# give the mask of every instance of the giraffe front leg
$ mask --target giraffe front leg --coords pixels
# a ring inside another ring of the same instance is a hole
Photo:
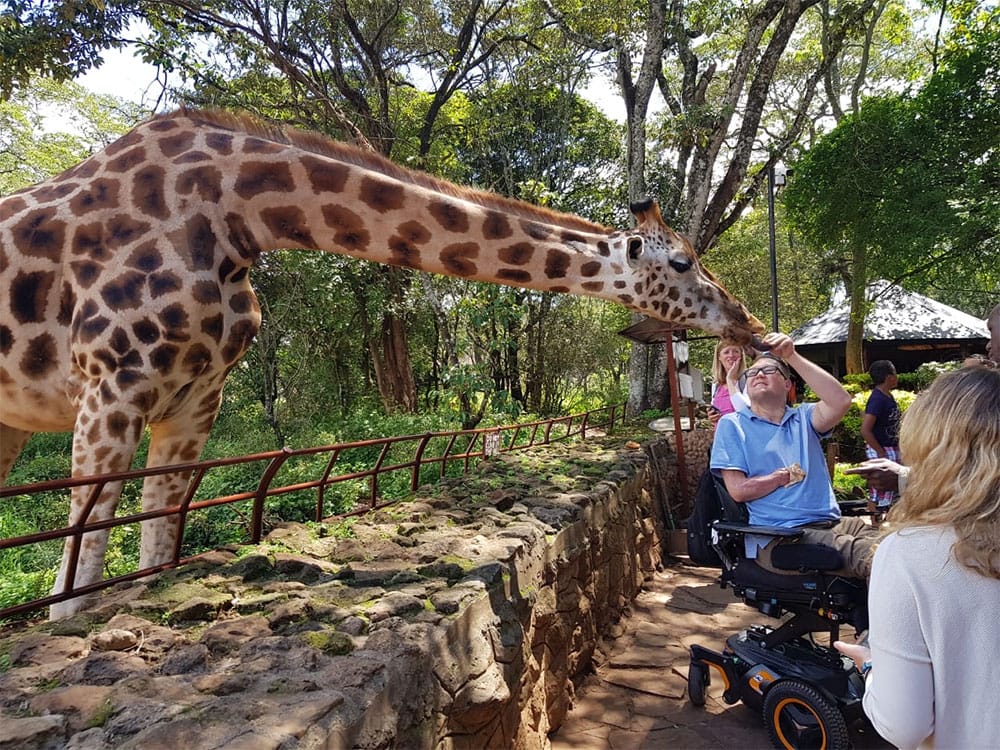
[[[197,461],[200,457],[221,402],[221,386],[204,395],[190,410],[172,416],[169,420],[150,424],[151,435],[147,467],[160,466]],[[144,524],[141,541],[140,566],[144,568],[178,561],[180,554],[180,536],[179,517],[175,515],[148,521]],[[144,482],[142,502],[144,511],[151,511],[179,505],[188,489],[191,472],[179,472],[148,477]]]
[[[72,477],[100,475],[128,470],[146,423],[144,416],[114,410],[91,413],[82,408],[77,417],[73,440]],[[109,533],[106,529],[66,538],[60,570],[52,594],[59,594],[98,582],[102,579]],[[105,485],[94,500],[92,485],[73,488],[71,493],[70,526],[113,518],[120,499],[122,482],[113,482]],[[73,598],[50,606],[49,619],[54,621],[74,614],[87,606],[92,595]],[[99,403],[98,399],[90,399],[88,403]]]
[[[4,484],[14,463],[33,433],[15,428],[0,422],[0,485]]]

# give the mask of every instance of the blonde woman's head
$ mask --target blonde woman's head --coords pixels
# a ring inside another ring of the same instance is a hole
[[[892,514],[893,527],[925,525],[953,525],[960,537],[955,549],[956,558],[966,566],[992,577],[1000,578],[1000,370],[978,367],[963,369],[938,377],[927,390],[920,394],[903,416],[900,432],[900,451],[903,459],[911,468],[905,492]]]
[[[713,360],[712,376],[716,384],[721,385],[726,384],[728,369],[737,358],[740,364],[736,372],[737,378],[745,368],[745,351],[742,346],[730,340],[720,339],[715,348]]]

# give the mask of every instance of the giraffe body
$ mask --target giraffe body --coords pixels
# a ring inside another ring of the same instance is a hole
[[[395,165],[375,155],[310,134],[279,129],[230,114],[181,111],[149,120],[69,171],[0,200],[0,483],[33,431],[73,431],[73,476],[101,474],[128,469],[143,431],[150,428],[149,467],[198,460],[218,410],[226,374],[243,355],[260,326],[260,310],[248,279],[249,269],[263,251],[291,247],[316,249],[432,272],[542,290],[581,294],[613,300],[656,318],[744,341],[764,329],[701,265],[688,242],[665,226],[654,203],[633,207],[639,224],[633,231],[616,232],[577,218],[459,187]],[[70,571],[68,549],[54,592],[100,580],[108,533],[94,531],[84,537],[78,570]],[[173,560],[180,542],[172,518],[144,523],[140,564],[144,568]],[[170,474],[145,480],[142,508],[147,511],[177,505],[189,477]],[[108,485],[89,514],[89,521],[113,516],[121,487]],[[85,603],[79,598],[52,605],[53,620],[74,612]],[[71,523],[85,513],[83,492],[73,492]]]

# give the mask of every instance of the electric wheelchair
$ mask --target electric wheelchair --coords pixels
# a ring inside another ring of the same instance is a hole
[[[688,525],[689,553],[694,551],[697,534],[710,534],[710,544],[722,569],[721,586],[732,588],[736,596],[768,617],[783,619],[779,626],[755,625],[730,637],[721,652],[693,644],[687,685],[691,704],[702,707],[713,676],[720,678],[726,704],[742,702],[752,710],[760,711],[772,743],[778,748],[818,748],[824,750],[840,750],[850,747],[848,726],[864,718],[861,703],[865,681],[850,659],[839,654],[832,646],[842,627],[851,626],[857,635],[867,629],[867,582],[834,575],[828,572],[843,567],[840,553],[828,547],[810,544],[779,545],[772,551],[772,566],[789,572],[781,575],[763,569],[745,554],[744,538],[751,533],[762,546],[775,537],[800,538],[802,530],[748,525],[746,507],[732,500],[719,479],[711,477],[715,498],[706,498],[701,489],[695,503],[715,503],[707,512],[691,516],[701,522]],[[829,643],[818,643],[814,634],[828,634]],[[863,512],[863,508],[856,504],[845,512]]]

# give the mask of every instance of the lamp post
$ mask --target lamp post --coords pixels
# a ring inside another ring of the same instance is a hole
[[[787,172],[784,167],[777,167],[772,163],[768,168],[768,213],[769,235],[770,271],[771,281],[772,309],[772,331],[778,332],[778,294],[776,260],[775,213],[774,200],[776,189],[785,185]]]

